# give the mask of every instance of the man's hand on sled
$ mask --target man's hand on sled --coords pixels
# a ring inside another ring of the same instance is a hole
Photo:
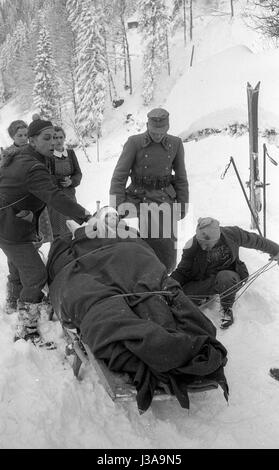
[[[276,261],[279,266],[279,253],[278,253],[275,255],[270,257],[270,260],[275,261]]]

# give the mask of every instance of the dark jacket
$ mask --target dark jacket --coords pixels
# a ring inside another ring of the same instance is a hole
[[[135,204],[143,202],[154,202],[158,203],[169,202],[173,202],[188,203],[189,194],[188,191],[188,184],[184,159],[184,149],[182,140],[178,137],[167,134],[160,143],[153,142],[147,132],[141,134],[130,136],[125,144],[121,155],[116,166],[112,177],[110,189],[110,194],[116,196],[117,207],[124,202],[131,202]],[[126,190],[126,185],[129,175],[131,178],[131,183]]]
[[[38,220],[40,215],[46,204],[50,205],[60,212],[66,215],[70,218],[81,224],[89,218],[85,214],[85,209],[81,206],[67,197],[53,182],[45,163],[45,157],[38,153],[29,144],[12,153],[3,156],[0,169],[0,239],[6,242],[15,243],[36,241],[38,232]]]
[[[77,157],[73,149],[67,149],[68,156],[72,171],[70,177],[71,175],[71,182],[72,180],[71,188],[76,187],[79,185],[82,177],[82,173],[79,165]],[[56,175],[55,168],[55,158],[56,157],[53,156],[49,157],[49,162],[48,167],[49,165],[50,172],[54,177],[55,181],[58,185],[59,187],[59,179]]]
[[[279,253],[279,245],[270,240],[260,236],[255,233],[246,231],[236,226],[228,227],[221,227],[221,236],[226,245],[228,246],[231,252],[232,258],[231,266],[225,269],[231,269],[238,273],[241,280],[245,279],[248,275],[248,271],[244,262],[240,261],[239,256],[239,248],[241,247],[259,250],[269,254],[273,256]],[[186,282],[202,280],[206,278],[207,260],[207,252],[202,250],[195,236],[186,245],[183,251],[182,258],[176,269],[170,276],[179,282],[182,287]]]

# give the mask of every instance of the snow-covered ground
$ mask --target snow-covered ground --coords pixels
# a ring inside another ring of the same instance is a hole
[[[227,404],[220,389],[190,396],[190,411],[183,410],[175,399],[166,403],[154,402],[145,415],[139,416],[135,404],[116,405],[106,395],[94,371],[84,368],[82,381],[76,381],[64,352],[65,346],[59,322],[41,322],[46,336],[57,341],[59,348],[55,351],[38,350],[22,341],[13,344],[13,335],[16,319],[15,315],[7,316],[3,311],[7,270],[5,256],[0,253],[0,449],[24,448],[69,449],[255,449],[279,448],[279,384],[267,374],[271,366],[279,366],[279,316],[278,265],[259,277],[235,304],[235,324],[226,331],[220,330],[218,304],[214,304],[204,310],[217,327],[218,338],[228,350],[228,363],[225,370],[230,389],[229,403]],[[197,42],[201,52],[199,62],[190,69],[182,60],[183,42],[173,38],[172,50],[176,52],[175,75],[159,82],[156,98],[150,107],[164,104],[171,112],[171,132],[185,132],[211,113],[211,125],[224,124],[236,116],[229,110],[242,110],[245,117],[246,81],[262,81],[260,94],[265,104],[260,101],[261,118],[269,111],[279,119],[279,106],[271,106],[278,95],[274,80],[279,74],[277,51],[258,52],[256,57],[246,49],[251,46],[250,30],[245,38],[243,23],[227,23],[228,45],[225,41],[222,52],[218,35],[218,21],[216,21],[214,48],[214,21],[210,22],[210,39],[206,56],[207,37],[200,36]],[[181,229],[181,243],[192,235],[198,216],[212,216],[218,218],[222,225],[237,225],[250,230],[250,215],[232,167],[228,171],[224,179],[220,179],[230,157],[234,157],[243,181],[247,181],[249,176],[249,143],[247,134],[239,138],[220,135],[185,144],[185,155],[190,187],[191,211]],[[147,109],[142,106],[140,98],[140,73],[135,82],[135,95],[126,97],[124,105],[107,113],[98,162],[95,145],[87,149],[92,161],[87,161],[81,149],[76,151],[84,174],[82,183],[77,192],[79,202],[93,211],[97,200],[107,204],[110,179],[122,146],[130,134],[144,129]],[[279,242],[278,188],[279,168],[268,163],[267,172],[267,237]],[[13,104],[2,109],[0,113],[0,145],[7,145],[6,128],[11,120],[20,117],[30,120],[31,115],[23,116]],[[268,262],[268,256],[253,250],[241,249],[241,256],[252,273]],[[210,93],[204,93],[201,100],[198,90],[206,78],[210,84]],[[269,153],[279,161],[279,151],[276,145],[268,145]],[[226,71],[227,80],[214,79],[214,71]],[[125,124],[125,116],[129,111],[135,118],[135,124]],[[262,166],[262,145],[265,141],[259,140],[260,164]],[[237,41],[237,24],[241,33],[241,45]],[[234,81],[241,94],[231,92]],[[132,31],[134,43],[138,44],[136,32]],[[140,53],[135,66],[140,71]],[[232,77],[227,68],[233,62]],[[224,25],[221,37],[226,38]]]

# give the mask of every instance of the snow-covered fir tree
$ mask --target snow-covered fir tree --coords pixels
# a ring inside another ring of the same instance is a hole
[[[166,5],[165,0],[139,0],[139,22],[140,30],[143,34],[144,46],[143,67],[144,73],[142,97],[143,95],[144,104],[148,105],[153,98],[156,79],[161,71],[167,58],[167,42],[168,20]]]
[[[25,45],[27,38],[27,26],[20,19],[17,23],[15,28],[12,34],[8,34],[4,43],[2,44],[0,52],[0,69],[3,71],[8,69],[11,64],[17,60],[19,53],[21,53]]]
[[[68,16],[66,8],[66,0],[53,0],[47,9],[46,23],[52,42],[53,55],[57,68],[57,77],[60,84],[62,116],[68,115],[68,110],[75,106],[74,81],[74,61],[73,52],[74,48],[73,37],[73,32],[70,24],[68,20]]]
[[[106,98],[107,88],[107,72],[105,46],[105,39],[102,15],[100,10],[96,4],[93,6],[91,0],[68,0],[67,4],[67,8],[69,12],[69,20],[72,25],[75,37],[75,41],[76,69],[75,73],[76,107],[76,122],[79,131],[82,137],[93,137],[95,134],[100,135]]]
[[[33,92],[34,105],[37,107],[40,113],[41,117],[52,120],[55,122],[60,122],[59,84],[57,79],[56,70],[56,65],[53,56],[52,47],[49,34],[42,20],[38,38],[36,56],[34,61],[35,81]]]

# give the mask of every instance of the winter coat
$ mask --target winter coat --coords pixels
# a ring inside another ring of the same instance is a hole
[[[184,159],[184,150],[182,140],[178,137],[167,134],[160,143],[153,142],[148,133],[148,132],[141,134],[130,136],[125,144],[121,155],[116,166],[112,177],[110,189],[110,194],[116,196],[116,201],[117,207],[122,203],[129,202],[137,205],[142,202],[169,203],[177,202],[182,203],[188,203],[189,198],[188,189],[188,184]],[[126,190],[126,185],[129,175],[131,179],[131,183]]]
[[[46,204],[53,206],[58,211],[63,213],[80,224],[88,219],[88,214],[86,217],[84,208],[64,195],[62,191],[53,183],[47,167],[45,157],[34,150],[30,145],[26,145],[13,153],[9,152],[2,159],[0,170],[0,240],[11,243],[30,242],[37,240],[38,232],[38,220],[40,215]]]
[[[279,245],[270,240],[260,236],[255,233],[246,231],[236,226],[221,227],[221,238],[231,251],[232,263],[227,269],[231,269],[238,273],[241,280],[245,279],[249,274],[246,265],[239,258],[239,248],[241,247],[259,250],[269,254],[273,256],[279,253]],[[207,252],[201,249],[195,235],[186,245],[183,251],[182,258],[176,269],[170,276],[179,282],[182,287],[186,282],[202,280],[206,278],[207,262]]]

